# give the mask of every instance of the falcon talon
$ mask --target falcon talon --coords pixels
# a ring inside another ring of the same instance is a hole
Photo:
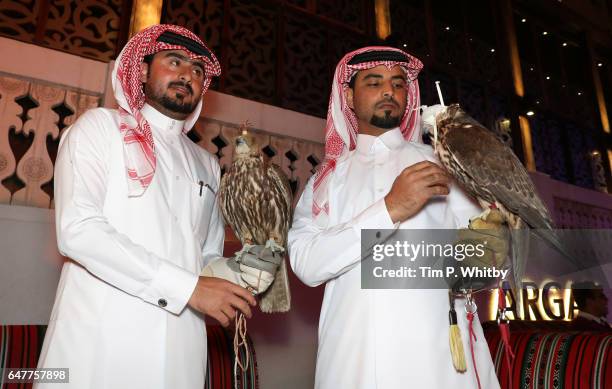
[[[265,248],[269,248],[272,252],[276,252],[281,253],[285,252],[285,248],[277,243],[276,242],[274,239],[269,239],[266,241]]]

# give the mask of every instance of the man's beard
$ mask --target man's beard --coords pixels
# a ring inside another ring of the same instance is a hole
[[[158,101],[162,106],[170,111],[177,113],[188,114],[194,111],[197,101],[190,103],[184,102],[184,98],[180,97],[171,98],[168,94],[164,94]]]
[[[167,90],[173,86],[181,86],[187,89],[193,96],[193,90],[190,84],[179,82],[172,82],[169,83],[165,92],[159,92],[154,88],[149,89],[148,92],[149,98],[168,110],[172,112],[184,114],[189,114],[193,112],[200,99],[196,99],[189,103],[185,102],[185,94]],[[147,85],[145,85],[145,95],[146,91]],[[170,97],[172,93],[175,97]],[[150,79],[150,72],[148,76]]]
[[[384,111],[386,115],[382,116],[373,115],[370,120],[370,124],[376,127],[384,129],[391,129],[399,126],[401,118],[398,116],[391,116],[391,111]]]

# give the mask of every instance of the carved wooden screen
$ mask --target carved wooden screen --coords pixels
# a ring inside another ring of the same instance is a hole
[[[0,34],[11,38],[64,51],[81,56],[108,62],[116,56],[117,44],[121,26],[120,11],[130,0],[0,0]],[[129,23],[129,6],[128,12],[123,14],[128,16],[124,23]]]
[[[215,0],[203,2],[187,2],[176,0],[166,0],[163,7],[162,22],[182,25],[191,29],[210,45],[222,63],[222,77],[212,85],[213,89],[226,93],[321,117],[326,115],[333,70],[344,53],[369,43],[373,37],[374,6],[372,0]]]
[[[9,203],[17,205],[26,205],[47,208],[51,206],[53,191],[53,169],[61,131],[73,122],[85,110],[99,105],[100,96],[95,94],[80,92],[60,86],[26,80],[0,75],[0,203]]]
[[[53,171],[61,133],[66,127],[75,122],[79,115],[88,109],[99,106],[101,95],[76,91],[61,85],[52,85],[34,80],[26,80],[0,74],[0,203],[33,206],[43,208],[53,207]],[[322,144],[301,139],[274,134],[258,129],[249,129],[267,155],[284,170],[289,178],[297,199],[308,179],[314,172],[314,168],[323,160],[324,152]],[[213,119],[201,118],[189,135],[198,145],[218,156],[222,169],[226,169],[233,159],[233,148],[230,143],[239,133],[239,125],[235,123],[224,123]]]
[[[264,153],[287,174],[294,194],[294,201],[297,201],[307,181],[314,172],[317,165],[324,159],[324,148],[321,143],[313,142],[302,139],[278,135],[257,129],[248,129]],[[234,148],[230,142],[240,134],[240,127],[234,123],[227,123],[203,117],[197,122],[190,136],[197,144],[218,157],[222,173],[226,171],[234,158]]]

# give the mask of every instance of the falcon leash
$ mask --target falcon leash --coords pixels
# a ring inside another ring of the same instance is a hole
[[[474,318],[477,311],[477,307],[472,297],[472,292],[468,291],[466,295],[466,301],[465,308],[467,320],[468,320],[469,338],[471,357],[476,378],[477,379],[478,389],[482,389],[478,372],[475,359],[474,344],[477,340],[474,330],[473,325]]]

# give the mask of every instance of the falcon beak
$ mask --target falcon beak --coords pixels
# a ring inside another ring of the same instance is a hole
[[[246,140],[242,137],[238,137],[236,140],[236,146],[245,145],[246,145]]]

